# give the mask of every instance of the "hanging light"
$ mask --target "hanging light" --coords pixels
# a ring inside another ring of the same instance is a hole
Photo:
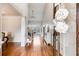
[[[66,33],[68,29],[68,25],[64,22],[57,22],[55,29],[57,32],[62,33]]]
[[[59,10],[57,11],[55,16],[56,20],[62,21],[62,20],[66,19],[69,13],[67,9],[63,8],[59,8]]]
[[[69,13],[67,9],[63,7],[65,6],[63,4],[59,4],[59,9],[57,11],[55,15],[55,19],[53,21],[55,28],[56,31],[60,33],[66,33],[68,29],[68,25],[66,24],[64,20],[66,19]]]
[[[53,19],[53,24],[55,27],[57,23],[55,19]]]

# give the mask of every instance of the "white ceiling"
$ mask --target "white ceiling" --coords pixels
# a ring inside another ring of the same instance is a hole
[[[41,25],[41,22],[44,20],[45,23],[45,19],[48,23],[47,19],[48,21],[50,19],[51,20],[53,16],[52,13],[53,15],[52,11],[53,13],[53,6],[52,8],[53,4],[48,3],[50,4],[44,3],[28,3],[30,4],[26,3],[11,3],[9,4],[0,4],[0,6],[4,6],[2,7],[0,7],[0,9],[2,9],[1,13],[2,11],[3,13],[6,12],[6,14],[10,14],[8,15],[13,14],[20,15],[28,17],[27,21],[28,20],[29,20],[29,24],[37,24]],[[4,10],[4,11],[3,12],[3,10]],[[8,11],[8,12],[7,13],[7,11]]]
[[[45,6],[45,4],[43,3],[33,3],[29,4],[29,20],[41,20],[42,19]],[[33,19],[32,17],[33,15]],[[32,11],[33,11],[33,12],[32,13]]]
[[[12,16],[16,16],[20,15],[18,11],[17,13],[17,9],[16,11],[12,6],[7,3],[0,3],[0,13],[1,15]]]
[[[24,15],[28,17],[29,24],[40,24],[42,19],[43,19],[44,14],[45,4],[43,3],[28,3],[30,4],[24,3],[11,3],[11,4],[18,12],[19,10],[19,14],[20,12],[23,16]],[[27,11],[29,12],[26,12]],[[26,15],[26,13],[27,13],[27,14]]]
[[[43,19],[44,14],[45,4],[43,3],[30,3],[29,6],[29,14],[28,12],[29,16],[29,24],[41,24],[41,22]]]
[[[22,16],[28,16],[28,4],[26,3],[10,3],[10,5],[14,7]]]

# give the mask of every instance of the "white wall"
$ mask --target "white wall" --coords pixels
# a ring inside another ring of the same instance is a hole
[[[22,15],[22,17],[19,16],[3,16],[3,32],[12,32],[13,39],[9,40],[9,42],[21,42],[23,46],[24,45],[26,41],[25,41],[25,31],[24,30],[25,30],[25,23],[26,21],[23,21],[23,16],[25,18],[24,20],[28,20],[28,4],[27,3],[13,3],[13,4],[9,4],[12,5]],[[26,17],[26,18],[25,17]],[[26,26],[27,26],[27,25]],[[27,32],[27,31],[26,31]]]
[[[60,41],[61,39],[60,44],[61,48],[60,46],[61,53],[62,55],[69,56],[75,56],[76,54],[76,4],[74,3],[70,3],[68,4],[68,3],[63,5],[65,5],[65,8],[67,8],[69,12],[68,19],[67,17],[66,21],[69,26],[68,32],[64,34],[61,34],[61,35]]]
[[[26,40],[25,37],[26,39],[25,32],[26,32],[25,29],[25,17],[22,17],[21,24],[21,46],[25,46],[26,42]]]
[[[53,3],[47,3],[45,8],[44,15],[43,24],[48,24],[52,25],[53,15]],[[51,43],[52,44],[54,42],[50,42],[54,40],[51,40],[51,35],[53,32],[52,31],[54,30],[50,30],[50,32],[45,34],[48,34],[44,37],[47,37],[45,39],[47,43]],[[50,29],[52,27],[51,25]],[[52,36],[52,38],[53,38],[53,37]]]
[[[2,31],[5,32],[12,32],[12,36],[14,38],[8,41],[12,42],[20,42],[21,38],[21,17],[19,16],[3,16],[2,19],[3,20],[2,23]]]

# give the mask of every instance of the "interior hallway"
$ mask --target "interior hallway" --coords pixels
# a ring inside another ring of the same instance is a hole
[[[53,48],[50,46],[46,45],[46,43],[43,44],[43,39],[38,36],[34,36],[33,42],[28,46],[24,47],[26,48],[22,47],[21,47],[16,44],[12,43],[8,43],[8,45],[6,51],[4,52],[3,53],[4,56],[53,56]]]

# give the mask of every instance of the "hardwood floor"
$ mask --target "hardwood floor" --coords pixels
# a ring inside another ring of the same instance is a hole
[[[21,48],[20,45],[16,44],[18,43],[9,42],[6,49],[5,50],[4,52],[3,48],[4,48],[6,47],[2,47],[2,52],[2,56],[18,56],[22,53],[20,52]]]
[[[13,43],[8,43],[8,45],[6,51],[3,51],[3,56],[53,56],[53,48],[52,47],[47,45],[44,43],[43,42],[42,38],[39,37],[35,37],[33,41],[29,46],[23,47],[17,45]]]

